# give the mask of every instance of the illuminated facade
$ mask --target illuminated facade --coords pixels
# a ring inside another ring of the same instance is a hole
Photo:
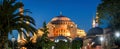
[[[63,36],[68,37],[74,39],[72,38],[78,37],[82,38],[86,36],[86,34],[84,30],[81,30],[77,28],[77,24],[76,24],[69,19],[68,17],[61,15],[59,16],[57,16],[52,19],[47,25],[49,33],[48,36],[50,38],[54,38],[62,35]],[[32,37],[39,37],[42,36],[43,32],[42,31],[41,32],[39,28],[38,32],[39,33]],[[36,35],[37,35],[38,36],[36,36]]]
[[[77,32],[77,25],[68,18],[64,16],[60,15],[61,16],[58,16],[52,19],[47,25],[47,27],[50,29],[48,31],[51,33],[47,36],[52,37],[56,37],[61,35],[64,36],[68,36],[74,38]]]
[[[86,34],[84,30],[81,30],[77,28],[77,24],[76,24],[67,17],[62,15],[62,12],[60,16],[58,16],[54,17],[47,25],[49,33],[48,36],[50,39],[55,39],[56,37],[60,37],[61,39],[62,35],[64,37],[69,37],[69,40],[73,41],[72,40],[73,38],[78,37],[82,38],[86,36]],[[17,42],[18,42],[18,46],[22,48],[19,49],[26,49],[26,47],[22,47],[20,46],[24,46],[28,41],[25,39],[24,34],[22,31],[20,36],[20,33],[18,33],[18,37]],[[42,36],[43,33],[39,28],[37,32],[39,33],[35,34],[34,32],[34,35],[29,39],[34,43],[36,43],[36,39]],[[19,9],[20,14],[23,15],[24,13],[23,14],[24,10],[22,5]],[[29,38],[30,34],[29,31],[28,33],[26,33]],[[26,21],[26,23],[30,24],[29,23],[29,22]],[[24,30],[22,27],[21,30]]]

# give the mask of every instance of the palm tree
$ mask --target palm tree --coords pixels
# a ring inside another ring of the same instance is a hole
[[[22,2],[14,2],[17,0],[1,0],[0,3],[0,44],[3,44],[1,45],[0,45],[0,49],[2,49],[6,48],[8,37],[8,33],[12,33],[12,30],[16,30],[21,34],[22,31],[25,35],[26,33],[24,32],[30,31],[31,33],[36,32],[36,30],[34,26],[35,26],[35,22],[33,18],[27,15],[22,14],[24,15],[19,14],[22,13],[17,10],[24,5],[23,4]],[[26,22],[26,21],[29,22],[29,26]],[[24,10],[24,12],[29,12],[26,10]],[[22,27],[24,30],[21,30]]]

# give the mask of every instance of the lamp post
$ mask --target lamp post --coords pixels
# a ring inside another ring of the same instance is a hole
[[[13,36],[12,40],[13,44],[13,49],[14,49],[14,45],[15,39]]]

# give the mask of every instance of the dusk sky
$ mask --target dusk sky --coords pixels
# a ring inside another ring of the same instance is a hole
[[[77,24],[78,28],[83,29],[86,31],[84,32],[88,32],[89,29],[92,28],[92,22],[93,16],[95,17],[97,7],[100,2],[100,0],[22,0],[22,1],[24,4],[24,9],[31,9],[29,10],[33,13],[28,15],[32,16],[35,20],[36,22],[36,27],[37,29],[42,27],[43,22],[46,21],[47,24],[49,21],[52,21],[50,20],[56,16],[59,16],[60,14],[60,10],[62,13],[62,15],[66,16],[71,19],[71,20]]]

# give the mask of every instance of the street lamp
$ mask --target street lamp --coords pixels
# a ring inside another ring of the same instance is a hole
[[[15,39],[13,36],[12,40],[13,44],[13,49],[14,49],[14,45]]]
[[[105,39],[101,36],[100,39],[101,42]]]
[[[119,31],[116,31],[115,34],[116,37],[120,37],[120,35]]]

